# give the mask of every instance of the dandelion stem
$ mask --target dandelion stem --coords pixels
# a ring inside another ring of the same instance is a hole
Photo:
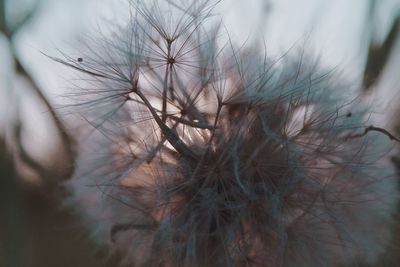
[[[163,86],[162,105],[162,122],[165,124],[167,115],[166,116],[167,102],[167,93],[169,81],[169,72],[171,71],[172,63],[170,62],[171,52],[171,41],[168,40],[167,43],[167,61]]]
[[[197,159],[197,157],[184,143],[159,117],[154,109],[150,103],[140,90],[136,90],[135,92],[144,103],[151,113],[154,119],[160,128],[162,133],[173,147],[181,154],[185,156],[190,159],[195,160]]]
[[[196,128],[212,130],[214,129],[214,127],[208,124],[204,123],[197,122],[189,120],[183,119],[183,118],[171,115],[172,116],[168,116],[173,120],[186,125],[189,126]]]

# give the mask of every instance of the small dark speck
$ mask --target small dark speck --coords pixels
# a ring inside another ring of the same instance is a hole
[[[350,113],[349,111],[346,115],[346,117],[351,117],[352,115],[351,111]]]
[[[83,60],[84,59],[80,57],[76,60],[79,62],[82,62]]]

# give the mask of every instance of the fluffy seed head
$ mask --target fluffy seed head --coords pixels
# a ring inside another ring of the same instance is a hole
[[[301,53],[272,60],[255,48],[236,48],[230,40],[220,45],[221,24],[212,13],[216,1],[161,1],[132,1],[131,19],[126,27],[121,27],[110,38],[90,44],[88,55],[77,58],[67,57],[56,60],[77,70],[86,76],[84,85],[71,95],[74,101],[73,111],[82,115],[93,129],[81,139],[81,150],[75,176],[68,184],[73,194],[71,203],[79,203],[97,240],[124,254],[126,263],[136,266],[209,266],[306,267],[335,266],[361,257],[372,262],[382,249],[387,237],[387,226],[394,201],[392,174],[384,160],[390,146],[386,136],[378,132],[363,133],[368,123],[368,113],[357,100],[349,100],[346,96],[347,88],[334,73],[322,70]]]

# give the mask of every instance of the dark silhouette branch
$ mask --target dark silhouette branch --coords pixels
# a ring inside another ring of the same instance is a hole
[[[353,139],[353,138],[357,138],[365,136],[369,132],[374,131],[379,132],[387,136],[390,140],[394,140],[395,141],[400,142],[400,139],[396,137],[387,130],[383,128],[377,127],[371,125],[371,126],[366,127],[363,133],[349,136],[348,138]]]
[[[8,40],[11,49],[12,57],[15,63],[15,69],[17,73],[28,81],[30,85],[28,88],[32,90],[49,112],[52,120],[59,133],[64,148],[66,159],[65,168],[65,173],[61,174],[63,179],[67,179],[73,174],[74,168],[75,151],[73,139],[70,136],[55,110],[34,79],[21,63],[15,48],[14,37],[18,31],[32,19],[36,14],[41,2],[40,0],[36,2],[33,8],[24,16],[19,20],[17,24],[11,27],[6,20],[6,0],[0,0],[0,30]],[[23,161],[37,171],[39,175],[43,176],[45,172],[42,166],[33,160],[25,151],[19,139],[21,128],[20,122],[18,122],[15,130],[18,154]]]
[[[399,34],[400,14],[393,23],[389,33],[383,43],[379,45],[375,43],[371,40],[370,42],[366,65],[364,70],[363,81],[364,90],[368,91],[376,82],[380,75],[383,69],[384,69],[390,58],[390,54],[394,49],[396,41],[398,38]]]

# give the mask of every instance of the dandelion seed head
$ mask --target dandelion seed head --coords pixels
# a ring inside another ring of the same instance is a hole
[[[114,251],[124,254],[124,262],[133,266],[258,266],[262,267],[327,266],[350,263],[358,257],[373,262],[382,251],[388,236],[392,210],[396,201],[393,172],[386,159],[392,145],[388,137],[376,131],[360,135],[370,123],[368,110],[357,100],[346,98],[346,85],[334,72],[326,71],[303,53],[290,53],[279,59],[271,59],[255,48],[238,47],[229,40],[223,46],[217,43],[222,27],[204,27],[208,20],[214,18],[213,8],[218,1],[170,1],[132,2],[132,18],[126,27],[110,39],[105,39],[82,60],[66,57],[55,60],[75,69],[87,77],[71,98],[77,102],[71,106],[73,111],[82,115],[92,130],[82,137],[76,175],[67,185],[72,191],[71,203],[80,206],[94,238]]]

